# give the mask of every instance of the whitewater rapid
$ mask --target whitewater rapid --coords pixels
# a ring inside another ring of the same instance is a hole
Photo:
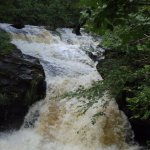
[[[75,91],[80,87],[88,88],[92,86],[93,83],[102,79],[95,67],[97,65],[87,56],[86,51],[99,51],[101,50],[96,48],[99,43],[99,39],[96,38],[83,32],[81,37],[72,33],[72,29],[58,29],[54,32],[46,30],[44,27],[40,27],[27,25],[22,29],[16,29],[8,24],[0,24],[0,28],[12,34],[12,43],[16,45],[23,53],[39,58],[40,61],[46,73],[47,91],[46,98],[35,104],[31,107],[25,118],[24,123],[19,131],[10,131],[6,133],[0,133],[0,150],[139,150],[140,148],[134,144],[132,131],[129,123],[123,112],[119,111],[117,104],[113,99],[108,99],[107,95],[105,95],[101,98],[97,99],[96,103],[88,107],[87,106],[90,100],[83,97],[73,96],[70,98],[64,96],[64,94]],[[106,108],[102,107],[105,100],[106,101],[110,102]],[[104,112],[105,115],[93,117],[100,112]],[[87,112],[82,113],[86,106]],[[91,123],[93,119],[95,119],[95,124]]]

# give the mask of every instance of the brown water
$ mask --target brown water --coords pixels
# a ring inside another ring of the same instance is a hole
[[[83,113],[84,108],[86,107],[90,100],[83,98],[78,98],[74,95],[72,98],[62,97],[66,92],[74,91],[82,85],[85,88],[90,87],[94,81],[102,80],[95,67],[96,64],[85,54],[85,49],[90,51],[92,45],[92,50],[97,51],[96,47],[100,41],[85,33],[81,36],[72,35],[71,29],[57,29],[61,36],[61,37],[46,30],[42,27],[31,26],[27,26],[23,29],[15,29],[7,24],[0,24],[0,27],[11,33],[13,38],[12,42],[24,53],[39,58],[45,70],[47,83],[47,95],[45,99],[33,105],[30,109],[20,130],[10,133],[1,133],[0,140],[0,150],[74,150],[140,150],[138,146],[133,144],[133,134],[131,130],[130,125],[125,115],[118,108],[117,104],[113,99],[109,99],[106,94],[101,98],[97,99],[97,103],[87,108],[87,112]],[[99,116],[95,117],[93,116],[100,112],[104,112],[105,116]],[[108,106],[104,109],[103,104],[106,100],[109,102]],[[91,123],[94,118],[95,124]]]

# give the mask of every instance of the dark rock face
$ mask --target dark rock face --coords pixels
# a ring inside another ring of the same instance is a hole
[[[44,71],[38,60],[38,59],[35,58],[27,55],[22,54],[20,50],[15,49],[12,53],[13,54],[6,55],[0,54],[0,130],[12,129],[20,127],[27,112],[29,107],[30,106],[35,102],[45,97],[46,87],[45,76]]]
[[[13,25],[12,26],[18,29],[21,29],[25,27],[23,18],[17,17],[15,19],[14,17]]]
[[[132,112],[129,110],[127,100],[126,100],[128,96],[128,93],[125,91],[123,91],[120,95],[119,94],[117,98],[116,96],[116,100],[118,104],[120,110],[121,110],[125,113],[128,118],[134,132],[135,137],[135,141],[136,141],[140,144],[144,146],[146,145],[146,142],[150,140],[150,120],[148,119],[145,120],[139,119],[130,118],[132,117]]]
[[[119,95],[116,99],[117,102],[120,110],[121,110],[125,113],[129,120],[131,125],[134,132],[135,137],[135,141],[136,141],[140,144],[144,146],[146,145],[146,142],[150,140],[150,120],[148,119],[145,120],[139,119],[130,118],[132,117],[132,112],[129,110],[127,100],[126,100],[128,95],[125,91],[120,94],[122,95]]]
[[[25,27],[23,24],[14,24],[11,26],[17,29],[21,29]]]
[[[81,35],[80,29],[81,27],[82,26],[78,25],[73,29],[72,33],[74,33],[79,36],[80,35]]]
[[[74,33],[79,36],[81,35],[80,28],[84,26],[86,23],[88,19],[92,14],[91,10],[89,8],[85,11],[86,15],[86,16],[79,20],[78,24],[75,26],[72,32],[73,33]]]

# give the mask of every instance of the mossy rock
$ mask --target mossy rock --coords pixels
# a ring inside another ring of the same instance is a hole
[[[22,54],[20,50],[14,48],[13,52],[8,55],[6,55],[2,53],[0,53],[0,130],[12,129],[13,128],[18,128],[20,127],[27,112],[29,107],[35,102],[44,98],[45,96],[46,89],[45,74],[43,68],[38,59],[35,58],[27,55]]]

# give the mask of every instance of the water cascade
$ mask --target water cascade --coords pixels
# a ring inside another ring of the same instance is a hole
[[[129,123],[123,112],[119,111],[117,104],[113,99],[108,99],[107,94],[97,100],[97,102],[87,108],[86,112],[82,112],[89,102],[86,98],[75,96],[69,97],[63,95],[75,91],[80,87],[89,88],[95,81],[102,80],[95,67],[96,64],[86,55],[86,51],[91,49],[97,50],[98,40],[86,33],[82,33],[82,36],[77,36],[73,34],[71,29],[59,29],[55,32],[48,31],[42,27],[31,26],[27,25],[22,29],[16,29],[8,24],[0,24],[0,28],[12,34],[12,43],[14,44],[24,53],[38,58],[43,66],[46,74],[47,88],[47,94],[45,99],[33,105],[30,109],[24,120],[24,123],[19,131],[10,131],[6,133],[0,133],[0,150],[139,150],[140,148],[133,143],[133,134]],[[106,108],[102,107],[105,100],[109,102]],[[105,112],[105,115],[94,117],[100,112]],[[96,122],[92,122],[93,118]]]

